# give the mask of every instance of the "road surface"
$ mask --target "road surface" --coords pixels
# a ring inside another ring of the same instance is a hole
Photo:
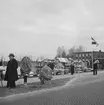
[[[90,73],[82,75],[83,74],[78,74],[75,79],[68,83],[66,85],[59,88],[58,88],[43,90],[36,92],[35,92],[24,94],[19,95],[15,96],[7,97],[3,99],[0,100],[0,105],[104,105],[104,72],[98,72],[98,74],[97,76],[93,75]]]

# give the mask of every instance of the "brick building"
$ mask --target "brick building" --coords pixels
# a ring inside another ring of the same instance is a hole
[[[77,52],[73,53],[72,58],[75,60],[81,60],[85,62],[86,62],[87,66],[88,67],[92,67],[92,58],[94,62],[97,58],[99,61],[99,69],[104,69],[104,51],[103,53],[100,49],[100,51],[86,52]]]

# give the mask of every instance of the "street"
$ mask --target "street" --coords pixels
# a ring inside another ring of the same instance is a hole
[[[97,73],[99,74],[97,75],[92,75],[92,73],[78,74],[77,74],[75,79],[68,83],[66,85],[59,88],[49,89],[35,92],[14,96],[9,97],[2,99],[0,99],[0,105],[104,105],[104,72],[102,71],[101,71]]]

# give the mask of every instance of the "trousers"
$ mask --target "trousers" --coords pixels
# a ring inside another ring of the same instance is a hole
[[[27,83],[27,76],[24,76],[24,83]]]
[[[16,86],[15,81],[7,81],[7,88],[15,88]]]
[[[93,75],[97,75],[97,69],[94,69],[93,71]]]

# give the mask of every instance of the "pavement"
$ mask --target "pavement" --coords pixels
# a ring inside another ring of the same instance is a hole
[[[87,73],[83,73],[75,74],[75,78],[67,83],[66,85],[57,88],[41,90],[42,91],[33,92],[24,94],[16,95],[8,97],[1,99],[0,100],[0,105],[24,105],[22,104],[29,105],[104,105],[104,71],[100,71],[99,70],[98,75],[92,75],[92,73],[91,72]],[[55,75],[54,79],[59,78],[65,78],[71,75],[69,74],[70,75],[56,76]],[[30,78],[33,79],[35,78]]]

